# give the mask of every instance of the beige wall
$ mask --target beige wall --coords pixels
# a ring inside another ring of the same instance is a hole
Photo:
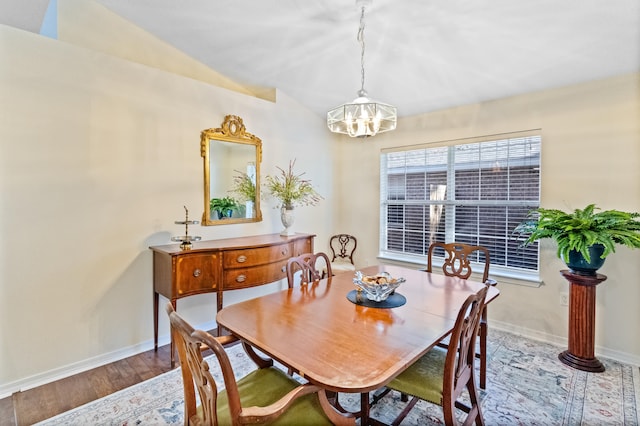
[[[379,162],[380,150],[385,148],[541,128],[542,140],[542,176],[541,203],[543,207],[566,209],[581,208],[593,202],[604,209],[640,211],[640,73],[600,81],[424,114],[399,120],[397,130],[366,141],[344,139],[338,156],[339,182],[350,182],[340,194],[341,205],[350,209],[338,209],[340,227],[359,236],[357,259],[359,266],[375,262],[378,251]],[[619,247],[614,255],[608,258],[600,272],[608,276],[608,280],[597,288],[596,353],[640,364],[640,337],[634,332],[640,324],[640,251]],[[565,343],[567,334],[567,308],[560,306],[560,294],[568,291],[568,284],[557,271],[567,268],[555,255],[555,244],[547,240],[542,244],[541,273],[543,285],[536,289],[499,279],[502,294],[490,308],[490,319],[494,325],[543,339]]]
[[[200,130],[219,126],[227,113],[242,116],[248,131],[263,139],[263,174],[276,174],[276,166],[286,167],[290,159],[297,158],[297,170],[306,174],[325,198],[318,207],[299,207],[294,230],[318,234],[316,247],[323,250],[329,235],[333,185],[331,177],[331,138],[323,120],[281,92],[274,103],[161,70],[0,25],[0,191],[2,197],[0,215],[0,396],[135,353],[152,348],[152,263],[148,246],[169,243],[170,237],[184,234],[184,228],[173,223],[184,218],[183,204],[189,207],[192,219],[199,219],[204,208],[202,160],[199,149]],[[261,223],[189,228],[192,234],[210,239],[279,232],[282,228],[274,200],[264,199],[262,206],[264,219]],[[192,323],[213,327],[215,296],[204,295],[180,300],[177,307]],[[225,297],[226,304],[280,287],[276,284],[253,291],[237,291]],[[160,333],[164,342],[168,342],[168,324],[161,314]]]

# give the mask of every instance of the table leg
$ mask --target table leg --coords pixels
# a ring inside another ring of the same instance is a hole
[[[369,417],[370,406],[369,401],[369,394],[368,392],[366,393],[361,393],[361,400],[360,425],[362,426],[369,425],[370,418]]]

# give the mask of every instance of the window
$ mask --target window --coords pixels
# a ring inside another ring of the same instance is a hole
[[[399,150],[384,150],[381,156],[381,214],[380,257],[423,263],[430,244],[435,241],[450,242],[454,241],[486,246],[490,251],[492,274],[515,276],[525,278],[538,278],[538,244],[533,244],[523,249],[512,235],[515,226],[522,221],[530,210],[539,206],[541,138],[538,134],[472,142],[467,141],[436,147],[410,147]]]

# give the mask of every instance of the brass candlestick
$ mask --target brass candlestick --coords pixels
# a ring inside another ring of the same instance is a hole
[[[175,242],[181,242],[180,248],[183,250],[190,250],[192,247],[192,241],[198,241],[202,238],[198,236],[189,236],[188,232],[188,228],[189,224],[199,224],[199,221],[189,220],[188,209],[184,206],[185,212],[185,221],[175,221],[175,224],[185,224],[185,235],[177,237],[172,237],[171,240]]]

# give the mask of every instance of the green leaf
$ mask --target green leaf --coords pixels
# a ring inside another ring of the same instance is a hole
[[[602,244],[605,248],[602,259],[615,251],[615,245],[622,245],[632,248],[640,248],[640,213],[614,210],[599,211],[595,204],[590,204],[583,209],[576,209],[571,212],[566,212],[556,209],[539,208],[530,211],[525,220],[515,227],[513,234],[521,241],[521,245],[525,246],[539,240],[549,238],[554,240],[558,243],[557,254],[559,258],[566,260],[571,249],[578,251],[590,262],[589,247],[594,244]]]

